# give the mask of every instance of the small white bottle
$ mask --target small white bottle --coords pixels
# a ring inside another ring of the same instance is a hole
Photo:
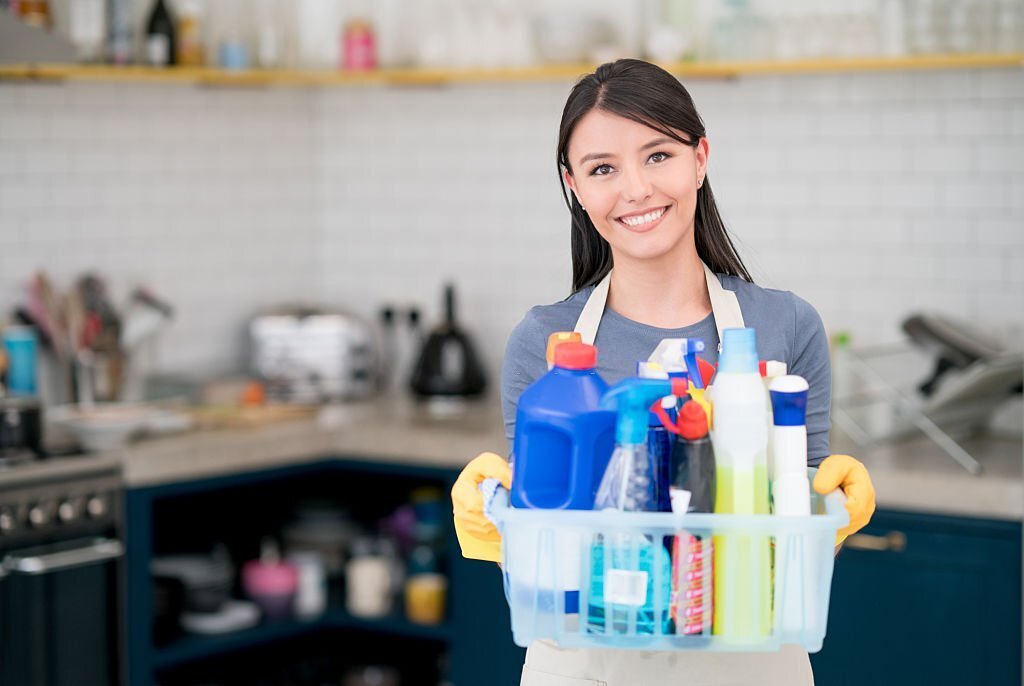
[[[774,458],[772,481],[773,513],[781,517],[810,516],[810,486],[807,474],[807,448],[806,409],[809,386],[804,378],[794,375],[784,375],[772,381],[769,388],[773,412],[772,443]],[[819,541],[806,534],[787,532],[779,535],[776,540],[774,585],[776,633],[798,640],[813,630],[818,622],[818,592],[817,565]],[[831,546],[830,538],[824,544]]]

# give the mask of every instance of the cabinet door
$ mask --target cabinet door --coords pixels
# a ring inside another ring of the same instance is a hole
[[[1015,523],[880,511],[865,530],[860,546],[843,548],[836,561],[827,634],[822,652],[811,656],[816,682],[830,686],[877,684],[904,684],[1001,686],[1021,683],[1021,524]]]

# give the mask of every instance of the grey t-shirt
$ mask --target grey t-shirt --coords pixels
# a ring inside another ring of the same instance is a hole
[[[791,292],[762,288],[736,277],[718,275],[723,288],[736,292],[745,325],[756,330],[759,359],[785,361],[790,373],[805,377],[810,387],[807,410],[808,464],[816,467],[829,453],[831,370],[827,337],[820,317],[811,305]],[[547,371],[546,344],[550,333],[573,330],[593,287],[588,287],[555,304],[533,307],[513,331],[508,340],[502,369],[501,392],[506,435],[511,453],[515,427],[517,401],[522,391]],[[713,364],[717,363],[718,336],[713,314],[687,327],[666,330],[626,319],[607,306],[594,342],[598,352],[598,372],[610,385],[636,373],[636,362],[647,359],[663,338],[702,338],[706,347],[702,357]]]

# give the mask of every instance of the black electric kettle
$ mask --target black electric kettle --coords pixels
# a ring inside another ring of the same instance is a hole
[[[445,320],[432,330],[423,345],[411,378],[411,389],[419,397],[470,397],[482,395],[487,385],[487,378],[468,336],[459,327],[455,320],[455,301],[454,286],[448,283],[445,287]]]

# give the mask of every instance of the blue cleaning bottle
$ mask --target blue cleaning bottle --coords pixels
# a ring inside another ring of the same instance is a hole
[[[671,511],[670,487],[670,467],[673,442],[668,430],[663,424],[660,414],[652,411],[648,413],[648,423],[647,444],[648,458],[651,462],[655,481],[654,485],[656,505],[655,510],[664,512]],[[642,361],[637,363],[637,378],[666,380],[670,378],[667,372],[659,365],[655,363]],[[662,414],[671,423],[675,423],[677,399],[673,396],[667,396],[660,401]]]
[[[703,386],[700,376],[696,355],[705,351],[704,341],[697,338],[666,338],[661,340],[650,357],[649,362],[638,364],[638,375],[642,378],[658,378],[681,379],[685,382],[690,378],[694,378],[694,387],[702,390]],[[658,475],[659,511],[671,511],[670,483],[672,478],[669,472],[674,441],[670,437],[661,417],[653,413],[650,418],[649,441],[649,451],[661,470]],[[662,402],[663,415],[669,424],[675,424],[681,402],[668,396]]]
[[[596,371],[597,349],[587,344],[570,342],[555,347],[553,368],[522,392],[517,408],[512,484],[510,500],[513,507],[543,509],[592,509],[597,488],[613,450],[615,413],[601,406],[601,399],[609,386]]]
[[[510,500],[514,508],[592,510],[597,488],[614,448],[615,413],[601,406],[601,398],[609,386],[596,371],[597,348],[582,343],[566,342],[554,347],[554,365],[547,373],[523,391],[518,402]],[[574,616],[579,614],[582,559],[588,548],[588,539],[571,532],[559,531],[553,541],[533,540],[525,535],[515,539],[522,548],[510,551],[510,558],[533,559],[531,564],[517,564],[509,572],[526,576],[512,585],[526,589],[545,612],[561,612]]]
[[[671,589],[670,574],[670,558],[663,541],[628,533],[614,533],[607,536],[597,534],[591,550],[591,572],[587,608],[587,629],[593,633],[624,635],[647,635],[666,632],[668,627],[668,608]],[[606,393],[601,403],[606,407],[617,409],[616,447],[597,493],[595,508],[633,512],[656,511],[658,506],[655,488],[656,474],[648,455],[647,442],[649,409],[652,403],[668,395],[686,395],[685,382],[665,380],[631,378],[619,383]]]

